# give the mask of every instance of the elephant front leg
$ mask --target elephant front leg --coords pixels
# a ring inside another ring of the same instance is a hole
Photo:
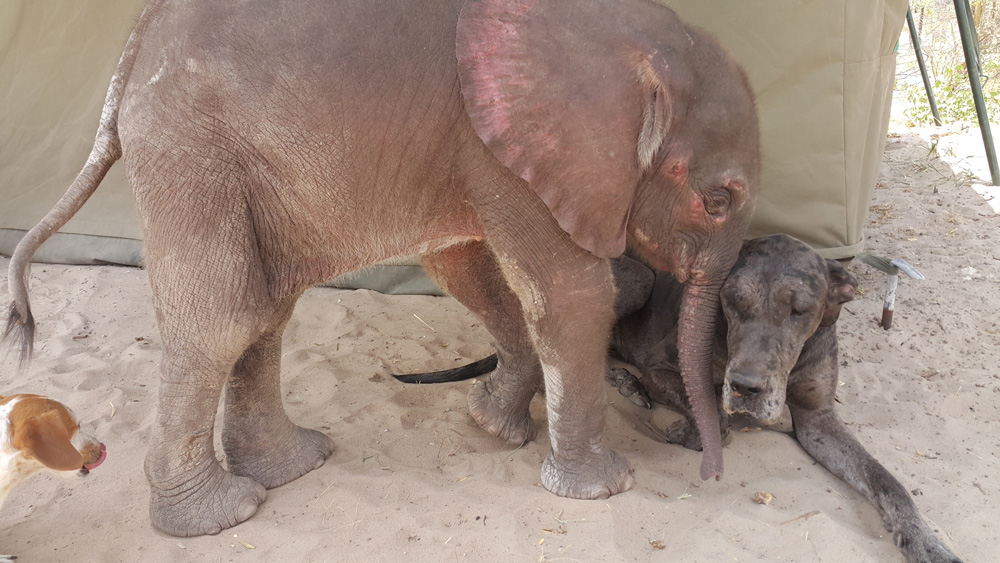
[[[544,375],[552,452],[545,460],[542,471],[542,485],[560,496],[588,499],[603,498],[628,490],[634,481],[626,458],[602,446],[602,437],[607,405],[604,383],[612,313],[613,292],[608,273],[607,287],[589,287],[581,292],[567,288],[567,284],[559,284],[558,295],[532,291],[537,300],[526,307],[526,317],[536,320],[532,328]],[[595,266],[607,268],[606,262]],[[540,310],[530,309],[540,305]]]
[[[280,366],[282,325],[268,332],[247,349],[236,364],[227,384],[222,441],[229,470],[235,475],[250,477],[267,488],[273,488],[289,482],[322,465],[333,451],[332,439],[320,432],[295,425],[288,417],[282,404],[280,392]]]
[[[145,470],[151,493],[150,516],[153,526],[160,531],[175,536],[193,536],[218,533],[250,518],[266,497],[266,489],[254,480],[229,473],[216,461],[213,440],[214,415],[218,405],[223,380],[228,369],[205,362],[197,362],[189,358],[166,358],[164,362],[159,395],[158,413],[145,463]]]
[[[487,243],[508,287],[517,296],[527,332],[541,366],[544,378],[551,452],[543,464],[541,478],[543,487],[560,496],[585,499],[605,498],[629,489],[634,481],[627,459],[616,452],[604,448],[602,438],[607,406],[604,380],[613,319],[615,292],[610,264],[574,244],[537,197],[522,180],[512,177],[509,170],[499,170],[499,176],[483,184],[483,189],[468,192],[480,218]]]
[[[961,561],[936,536],[920,515],[908,492],[847,430],[832,408],[808,409],[789,404],[797,439],[805,450],[831,472],[845,481],[866,497],[878,510],[886,528],[893,536],[895,544],[900,548],[909,562],[957,562]]]
[[[520,445],[533,439],[538,434],[529,411],[530,401],[543,385],[541,369],[521,313],[520,301],[507,285],[492,253],[482,241],[456,245],[423,257],[423,265],[440,287],[454,297],[478,317],[495,340],[498,362],[495,370],[474,383],[468,394],[470,414],[488,432],[514,445]]]
[[[496,253],[509,284],[519,297],[525,321],[544,374],[550,440],[552,451],[542,466],[542,485],[560,496],[587,499],[604,498],[628,490],[633,482],[631,470],[624,457],[603,447],[602,439],[607,403],[604,382],[613,315],[612,310],[615,295],[609,263],[573,248],[567,250],[567,256],[556,253],[552,260],[542,263],[533,261],[522,245],[508,253]]]

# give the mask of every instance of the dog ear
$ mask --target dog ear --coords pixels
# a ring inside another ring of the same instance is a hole
[[[827,301],[820,325],[825,326],[833,325],[839,317],[842,305],[853,300],[858,285],[855,278],[835,260],[826,260],[828,268],[828,282]]]
[[[19,445],[26,458],[35,459],[50,469],[61,471],[69,471],[82,468],[84,461],[82,456],[71,443],[71,436],[68,428],[55,410],[48,410],[23,422],[15,431],[15,445]]]

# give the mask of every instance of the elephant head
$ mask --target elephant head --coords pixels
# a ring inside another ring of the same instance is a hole
[[[759,139],[754,99],[744,73],[714,39],[681,23],[672,11],[644,0],[602,3],[546,0],[480,0],[465,3],[458,22],[456,47],[463,100],[475,131],[496,158],[530,185],[574,243],[602,258],[619,256],[628,244],[654,267],[669,271],[686,284],[679,337],[681,369],[705,446],[701,477],[722,476],[721,441],[711,375],[711,354],[721,286],[737,257],[759,190]]]

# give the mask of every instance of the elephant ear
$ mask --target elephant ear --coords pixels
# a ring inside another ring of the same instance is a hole
[[[621,10],[604,10],[594,2],[499,0],[468,1],[463,7],[458,21],[456,50],[462,95],[474,129],[493,155],[537,192],[559,224],[579,246],[600,257],[616,257],[625,250],[626,228],[637,185],[664,141],[673,112],[668,93],[660,77],[667,65],[657,64],[656,51],[629,44],[613,34],[622,29]]]
[[[835,323],[839,317],[842,306],[846,303],[853,300],[858,285],[855,278],[835,260],[827,259],[828,279],[827,302],[820,324],[822,326],[829,326]]]

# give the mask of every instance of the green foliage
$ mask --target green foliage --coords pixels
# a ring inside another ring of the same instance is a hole
[[[912,10],[929,73],[933,84],[933,91],[942,120],[946,123],[957,121],[976,122],[977,118],[965,65],[964,53],[957,24],[953,2],[937,0],[910,0],[909,4]],[[994,123],[1000,120],[1000,2],[996,0],[971,0],[971,19],[976,28],[978,37],[983,91],[988,113]],[[897,101],[904,102],[907,107],[901,112],[909,125],[933,125],[933,120],[925,91],[910,43],[908,29],[904,24],[901,38],[901,54],[897,61]]]
[[[933,91],[941,118],[945,122],[962,121],[977,122],[976,110],[964,63],[939,69],[933,85]],[[933,125],[933,119],[923,83],[910,83],[897,84],[909,107],[903,111],[904,118],[914,125]],[[994,61],[984,62],[982,74],[991,78],[983,84],[984,97],[988,113],[994,122],[1000,118],[1000,63]]]

